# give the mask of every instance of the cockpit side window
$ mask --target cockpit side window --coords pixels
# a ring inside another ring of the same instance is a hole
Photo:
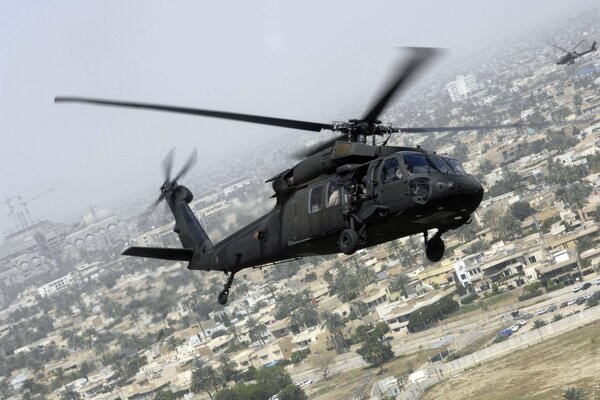
[[[450,158],[445,158],[445,159],[457,175],[468,175],[468,174],[464,168],[458,160]]]
[[[309,201],[309,213],[313,213],[317,212],[321,210],[323,206],[323,185],[319,185],[314,187],[310,190]]]
[[[328,183],[327,190],[327,208],[336,206],[340,204],[341,192],[341,186],[336,181],[332,181]]]
[[[406,167],[410,174],[428,173],[430,169],[430,164],[429,162],[424,154],[413,154],[409,153],[403,155],[404,162]]]
[[[398,180],[402,178],[402,171],[399,164],[398,159],[394,157],[395,158],[389,158],[384,161],[381,172],[381,182],[386,183]]]

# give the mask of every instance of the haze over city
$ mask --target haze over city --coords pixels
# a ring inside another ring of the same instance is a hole
[[[268,1],[215,4],[192,2],[53,2],[6,1],[0,5],[0,121],[0,234],[0,399],[187,400],[275,400],[600,399],[600,124],[600,9],[595,1],[463,1],[288,3]],[[140,103],[163,104],[152,111],[140,109]],[[121,101],[99,104],[90,98]]]

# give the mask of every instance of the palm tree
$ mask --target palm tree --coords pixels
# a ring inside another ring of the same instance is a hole
[[[265,344],[263,337],[268,332],[266,325],[263,323],[259,323],[253,318],[249,316],[246,326],[248,328],[248,332],[251,339],[255,341],[257,340],[261,342],[261,344]]]
[[[410,282],[410,278],[407,275],[403,274],[399,274],[391,281],[390,286],[390,290],[394,292],[400,292],[402,296],[406,297],[406,293],[405,286]]]
[[[305,306],[298,308],[292,315],[296,314],[299,322],[306,328],[314,326],[319,323],[319,319],[318,312],[316,306],[312,302],[308,302]]]
[[[323,278],[327,284],[331,293],[335,293],[334,279],[333,275],[330,270],[328,270],[324,273]]]
[[[377,281],[377,276],[373,270],[367,266],[363,265],[358,265],[357,263],[356,270],[356,277],[358,281],[359,285],[363,290],[369,285]]]
[[[246,281],[238,281],[236,284],[236,289],[238,289],[240,293],[245,293],[243,294],[247,295],[250,287]]]
[[[342,269],[343,272],[339,273],[336,280],[336,288],[338,289],[339,299],[345,302],[352,300],[358,296],[360,292],[359,282],[355,274]]]
[[[227,354],[221,353],[217,358],[217,359],[221,365],[221,373],[223,377],[223,388],[225,388],[227,382],[233,380],[238,373],[237,367],[237,363],[231,360]]]
[[[237,327],[233,324],[231,324],[227,329],[229,333],[233,335],[235,341],[239,344],[240,342],[239,335],[237,329]]]
[[[347,346],[345,346],[345,340],[342,331],[346,324],[340,315],[336,313],[330,311],[326,311],[321,314],[321,318],[322,322],[321,327],[326,329],[333,335],[335,348],[338,354],[342,353],[342,349]]]
[[[210,392],[215,390],[219,384],[219,380],[216,373],[213,368],[209,365],[205,365],[201,360],[197,359],[193,362],[194,369],[192,375],[192,380],[190,388],[191,392],[198,393],[205,391],[209,395],[210,399],[213,399],[213,394]]]
[[[364,315],[368,314],[368,307],[364,301],[360,300],[356,300],[351,303],[352,305],[352,309],[358,317],[360,319],[362,319]]]

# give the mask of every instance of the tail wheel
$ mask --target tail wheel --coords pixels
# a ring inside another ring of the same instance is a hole
[[[359,239],[358,235],[356,231],[352,229],[346,229],[341,232],[339,239],[339,247],[342,252],[347,255],[351,255],[355,252],[357,248],[359,243]]]
[[[435,236],[428,240],[425,249],[428,260],[432,262],[436,262],[440,261],[443,257],[445,250],[445,246],[444,241],[439,237]]]

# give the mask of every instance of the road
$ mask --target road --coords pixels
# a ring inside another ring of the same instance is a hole
[[[515,306],[527,305],[518,309],[521,314],[529,313],[535,315],[531,320],[540,319],[550,322],[555,314],[565,315],[584,308],[584,305],[576,306],[571,306],[538,316],[537,312],[552,305],[559,307],[561,303],[595,291],[600,290],[600,286],[593,285],[584,292],[575,293],[571,292],[575,286],[569,286],[527,301],[499,308],[480,314],[470,316],[466,314],[464,319],[450,322],[442,322],[438,325],[422,332],[395,337],[390,343],[396,356],[407,355],[424,349],[449,348],[453,350],[460,350],[477,339],[485,335],[502,330],[514,324],[519,318],[513,319],[510,313],[516,310]],[[352,351],[339,355],[334,362],[330,370],[330,375],[334,375],[361,367],[366,365],[360,356],[355,352],[357,345]],[[321,372],[312,367],[309,362],[305,361],[300,366],[289,369],[294,381],[311,380],[315,383],[323,380]],[[411,388],[416,397],[419,389],[425,386],[420,383]],[[529,323],[516,334],[520,334],[531,329],[532,322]],[[307,394],[311,392],[312,385],[305,388]]]

